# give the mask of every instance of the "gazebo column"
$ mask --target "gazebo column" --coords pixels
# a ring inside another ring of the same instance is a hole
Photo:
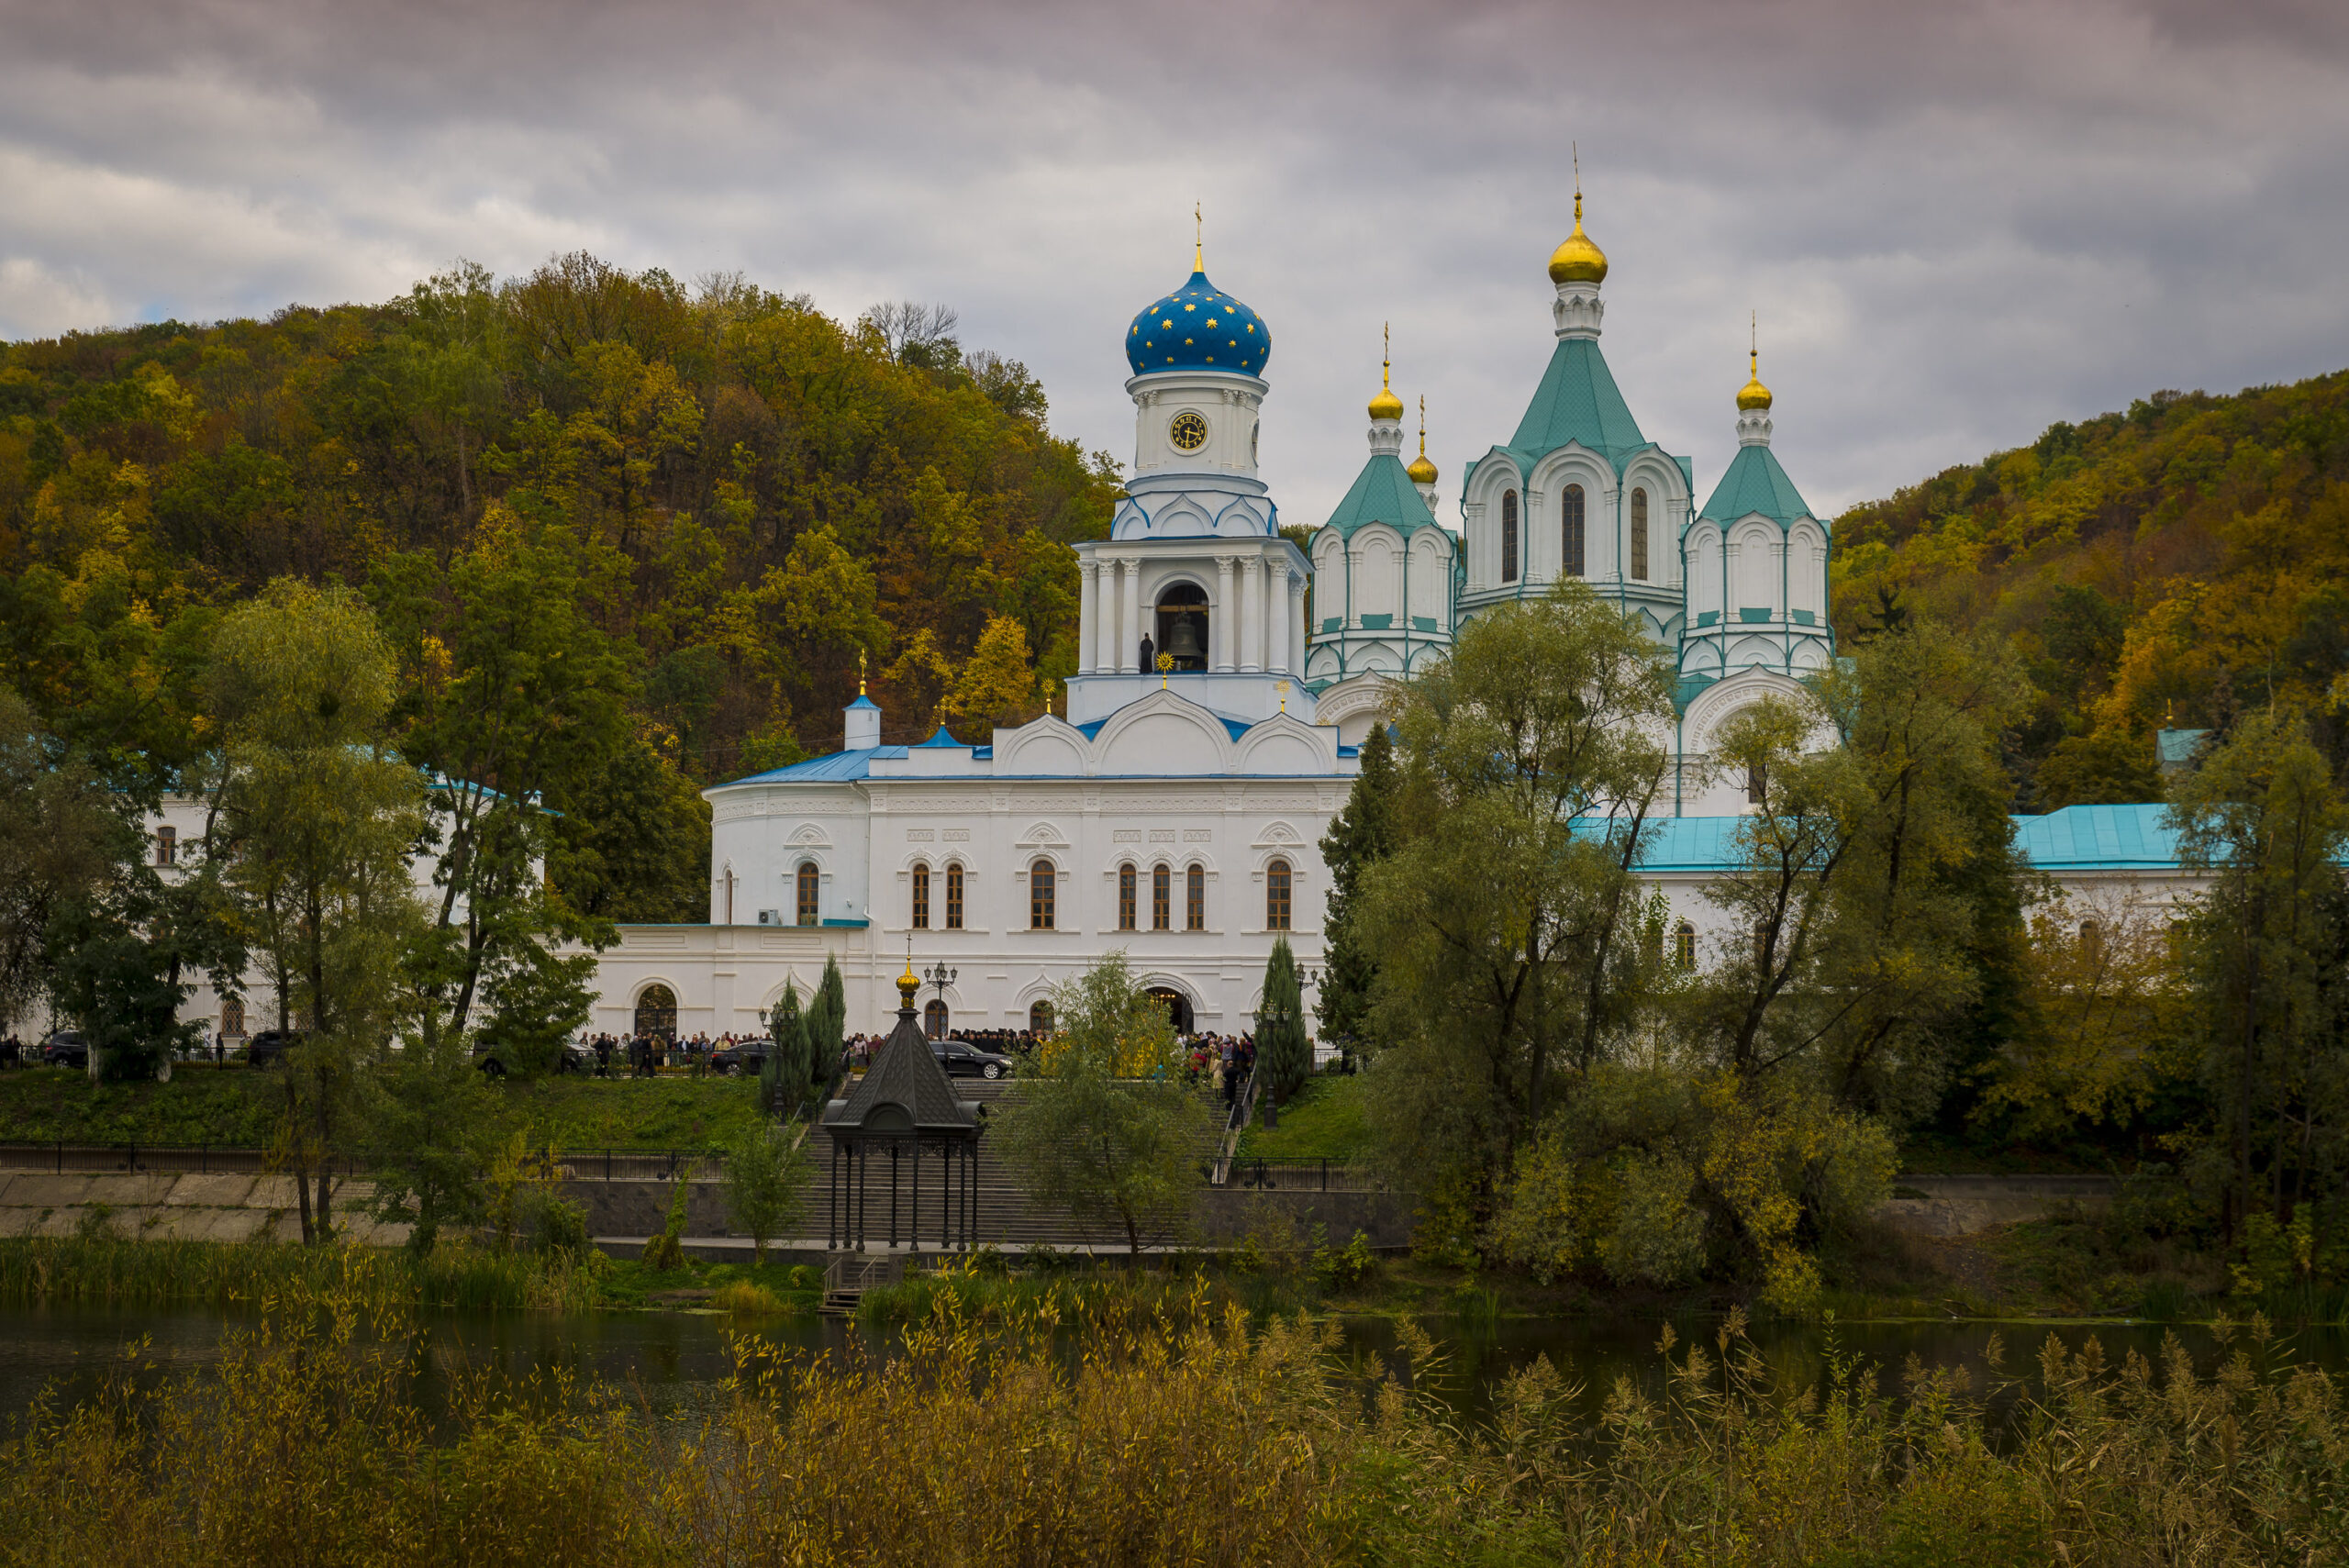
[[[917,1138],[913,1143],[911,1180],[911,1205],[908,1229],[908,1243],[910,1251],[918,1253],[919,1250],[919,1204],[921,1186],[922,1152],[921,1141]]]

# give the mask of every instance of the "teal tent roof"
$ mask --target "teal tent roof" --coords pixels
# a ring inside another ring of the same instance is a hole
[[[1638,427],[1594,339],[1584,338],[1560,339],[1540,385],[1508,447],[1530,467],[1532,462],[1573,441],[1605,454],[1620,468],[1625,455],[1650,444]]]
[[[1350,490],[1330,515],[1327,526],[1337,528],[1343,538],[1374,522],[1385,522],[1407,536],[1419,528],[1438,526],[1398,457],[1379,452],[1371,456]]]
[[[1785,526],[1800,517],[1814,516],[1766,445],[1742,446],[1713,494],[1698,516],[1724,524],[1757,512]]]

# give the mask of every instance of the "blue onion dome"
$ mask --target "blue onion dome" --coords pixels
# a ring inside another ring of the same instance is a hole
[[[1216,289],[1202,270],[1195,272],[1183,286],[1139,314],[1132,322],[1126,348],[1135,375],[1176,370],[1212,369],[1260,376],[1270,353],[1269,328],[1252,308]]]

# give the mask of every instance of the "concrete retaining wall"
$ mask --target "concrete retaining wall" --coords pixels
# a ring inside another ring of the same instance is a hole
[[[72,1235],[103,1205],[107,1224],[123,1237],[236,1242],[260,1239],[299,1240],[298,1201],[292,1178],[281,1175],[168,1173],[72,1174],[0,1173],[0,1236]],[[338,1226],[347,1235],[366,1244],[395,1245],[406,1240],[407,1227],[376,1225],[362,1212],[373,1191],[368,1184],[341,1184],[333,1199]]]
[[[1920,1195],[1895,1197],[1876,1208],[1876,1217],[1894,1229],[1920,1236],[1944,1237],[1969,1235],[2009,1223],[2042,1218],[2067,1203],[2095,1213],[2109,1207],[2117,1184],[2110,1177],[2096,1175],[2005,1176],[1998,1175],[1898,1176],[1895,1190]]]

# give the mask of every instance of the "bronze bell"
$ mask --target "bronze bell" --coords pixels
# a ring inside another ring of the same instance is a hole
[[[1203,660],[1204,652],[1199,642],[1193,616],[1185,615],[1176,620],[1168,638],[1165,651],[1180,663]]]

